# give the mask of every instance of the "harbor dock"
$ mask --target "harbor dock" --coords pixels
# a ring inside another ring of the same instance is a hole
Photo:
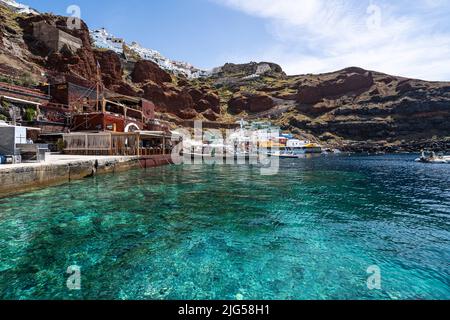
[[[99,174],[121,172],[133,169],[143,169],[171,164],[171,155],[131,156],[87,156],[55,154],[51,154],[46,157],[46,162],[36,163],[25,163],[2,165],[0,167],[0,198],[13,194],[30,191],[36,189],[66,183]]]

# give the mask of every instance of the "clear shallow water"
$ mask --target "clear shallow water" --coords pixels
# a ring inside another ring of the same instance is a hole
[[[6,199],[0,199],[0,299],[235,299],[240,296],[246,299],[450,299],[450,166],[416,164],[413,156],[343,157],[282,161],[280,172],[277,176],[261,176],[258,168],[247,166],[175,166],[101,176]],[[82,291],[70,291],[66,288],[67,268],[71,265],[80,265],[82,275]],[[368,291],[366,270],[371,265],[379,265],[382,273],[382,290]]]

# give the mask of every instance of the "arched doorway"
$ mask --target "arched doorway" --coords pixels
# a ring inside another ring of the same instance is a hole
[[[138,131],[141,129],[134,123],[131,123],[127,124],[124,130],[124,132],[133,132]]]

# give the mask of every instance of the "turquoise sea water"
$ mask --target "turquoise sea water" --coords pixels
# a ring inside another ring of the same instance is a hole
[[[279,175],[262,177],[258,168],[250,166],[173,166],[101,176],[0,200],[0,299],[315,299],[450,299],[450,166],[413,163],[414,156],[347,157],[347,156],[282,161]],[[81,291],[71,291],[66,288],[67,267],[76,264],[81,267]],[[367,268],[372,265],[380,266],[382,290],[369,290],[367,286]]]

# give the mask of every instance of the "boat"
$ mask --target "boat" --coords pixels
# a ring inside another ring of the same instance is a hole
[[[269,155],[273,157],[277,157],[281,159],[297,159],[301,157],[301,155],[297,154],[289,153],[284,151],[280,151],[280,152],[269,153],[268,155]]]
[[[437,155],[436,154],[435,152],[432,152],[428,154],[424,151],[423,151],[420,158],[419,158],[414,161],[422,163],[445,164],[450,164],[450,156],[445,156],[441,154]]]
[[[291,154],[297,155],[314,154],[322,154],[322,148],[319,144],[313,143],[309,141],[304,141],[296,139],[291,139],[287,141],[286,148],[286,153]]]
[[[182,153],[186,157],[192,160],[197,159],[209,161],[228,161],[232,160],[242,162],[240,161],[251,162],[257,162],[259,158],[258,153],[249,152],[249,151],[234,150],[233,146],[225,144],[221,144],[217,143],[210,144],[201,142],[191,141],[187,141],[186,145]]]

